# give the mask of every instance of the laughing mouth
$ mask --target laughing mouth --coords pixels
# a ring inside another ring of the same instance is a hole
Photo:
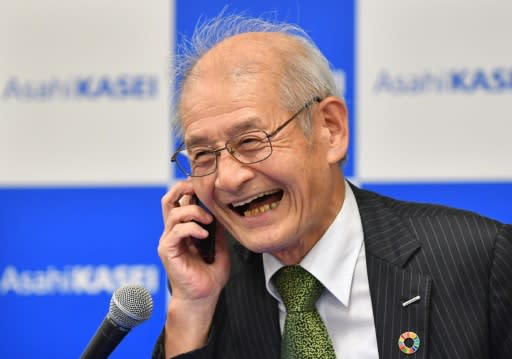
[[[267,192],[261,193],[255,196],[241,202],[233,203],[229,205],[230,209],[236,213],[241,216],[247,217],[254,216],[261,214],[276,208],[279,204],[283,195],[283,190],[274,190]]]

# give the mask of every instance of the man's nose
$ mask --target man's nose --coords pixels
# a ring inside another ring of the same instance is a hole
[[[241,163],[236,159],[227,151],[222,151],[217,154],[217,166],[215,184],[217,188],[227,191],[235,192],[247,181],[251,179],[254,175],[253,170],[249,165]]]

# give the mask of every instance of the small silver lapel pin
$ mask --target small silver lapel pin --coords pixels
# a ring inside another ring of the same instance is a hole
[[[421,299],[419,295],[417,296],[412,298],[402,303],[402,307],[405,307],[420,300]]]

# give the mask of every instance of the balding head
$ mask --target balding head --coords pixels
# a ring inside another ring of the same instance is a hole
[[[193,102],[194,98],[186,97],[191,85],[214,86],[204,90],[204,96],[210,96],[216,93],[215,86],[220,81],[255,81],[258,76],[265,76],[265,81],[269,81],[275,93],[275,100],[279,102],[281,107],[290,111],[297,109],[306,101],[317,96],[322,98],[333,95],[339,95],[327,61],[302,29],[294,25],[282,23],[278,24],[259,19],[242,17],[237,15],[220,16],[198,26],[191,40],[182,47],[176,63],[176,73],[178,88],[174,109],[178,110],[173,117],[174,125],[178,135],[182,135],[182,115],[179,111],[185,102]],[[305,115],[303,120],[298,122],[307,133],[311,127]]]

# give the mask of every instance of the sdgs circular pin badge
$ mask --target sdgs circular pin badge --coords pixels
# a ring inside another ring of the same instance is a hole
[[[416,353],[420,346],[420,341],[419,337],[415,332],[409,331],[401,334],[398,341],[398,345],[400,350],[405,354],[410,355]]]

